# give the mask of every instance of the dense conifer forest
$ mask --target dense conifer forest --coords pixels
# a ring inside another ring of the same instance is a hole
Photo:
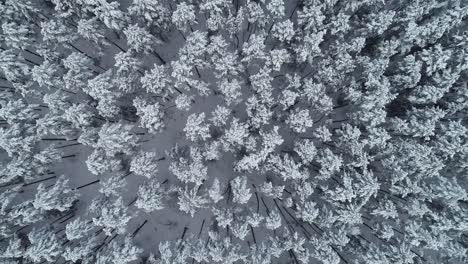
[[[105,264],[272,264],[407,264],[468,264],[468,1],[455,0],[0,0],[0,264],[52,263]]]

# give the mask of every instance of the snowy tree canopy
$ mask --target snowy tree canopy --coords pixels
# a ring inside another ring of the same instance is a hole
[[[167,264],[203,263],[250,264],[303,263],[370,264],[468,263],[468,30],[468,2],[460,0],[349,0],[177,0],[1,0],[0,5],[0,263]]]

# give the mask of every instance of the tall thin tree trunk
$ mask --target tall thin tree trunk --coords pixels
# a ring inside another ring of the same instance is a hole
[[[205,219],[203,219],[201,227],[197,236],[197,238],[199,238],[201,234],[205,223]]]
[[[249,226],[251,230],[253,240],[256,245],[257,243],[255,235],[254,230],[251,224],[249,224]]]
[[[59,222],[61,224],[62,224],[68,221],[74,217],[75,217],[75,214],[72,214],[72,215],[65,219]]]
[[[72,146],[81,145],[81,143],[72,143],[74,144],[65,145],[57,147],[55,147],[55,149],[59,149],[68,147]]]
[[[41,64],[35,62],[28,59],[24,58],[25,61],[30,63],[31,64],[35,65],[36,66],[40,66]]]
[[[25,186],[27,186],[38,183],[48,180],[58,177],[56,176],[52,176],[50,177],[36,181],[28,183],[26,183],[22,186],[24,187]]]
[[[61,216],[49,224],[51,224],[51,225],[57,222],[70,215],[74,213],[75,212],[71,211],[67,213],[62,216]]]
[[[105,38],[106,40],[116,47],[122,52],[127,52],[127,50],[122,47],[112,40],[110,38],[106,37]]]
[[[160,61],[163,65],[167,64],[166,60],[163,59],[158,52],[154,51],[153,50],[151,54],[153,54],[159,61],[160,59]]]
[[[149,220],[145,220],[132,234],[132,238],[133,236],[134,238],[141,229],[148,221]]]
[[[92,182],[86,184],[78,187],[74,189],[76,189],[76,190],[89,186],[94,184],[100,182],[99,178],[98,180],[96,180]]]
[[[25,49],[23,50],[29,53],[38,57],[43,58],[42,56],[37,53],[32,51],[28,49]]]

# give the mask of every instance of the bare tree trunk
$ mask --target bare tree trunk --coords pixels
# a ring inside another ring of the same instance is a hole
[[[41,64],[35,62],[28,59],[24,58],[25,61],[36,66],[40,66]]]
[[[64,138],[43,138],[40,140],[45,141],[74,141],[77,139],[69,140],[68,140]]]
[[[136,202],[138,198],[139,197],[135,197],[127,206],[129,206]]]
[[[74,217],[76,216],[73,214],[71,216],[67,218],[62,221],[59,222],[59,224],[62,224],[68,221]]]
[[[111,243],[118,235],[119,234],[115,234],[108,242],[105,243],[107,244]]]
[[[81,145],[81,143],[75,143],[73,144],[65,145],[57,147],[54,149],[59,149],[68,147],[72,146]]]
[[[260,198],[262,202],[266,209],[267,215],[270,216],[270,210],[266,204],[262,196],[261,198]]]
[[[291,11],[291,15],[289,16],[290,20],[294,15],[294,14],[299,6],[299,5],[301,1],[302,0],[298,0],[296,3],[296,4],[292,12]]]
[[[22,186],[24,187],[25,186],[27,186],[38,183],[48,180],[55,178],[56,178],[56,176],[52,176],[50,177],[36,181],[28,183],[26,183]]]
[[[51,225],[57,222],[70,215],[74,213],[75,212],[71,211],[67,213],[62,216],[61,216],[49,224],[51,224]]]
[[[180,239],[183,240],[185,236],[188,229],[188,227],[184,227],[184,229]]]
[[[197,238],[199,238],[201,234],[205,223],[205,218],[202,222],[202,223],[201,227],[197,236]]]
[[[293,250],[291,249],[290,248],[289,252],[292,257],[294,260],[296,264],[300,264],[300,263],[297,258]]]
[[[105,37],[106,40],[116,47],[122,52],[127,52],[127,50],[123,48],[115,42],[110,39],[107,37]]]
[[[340,258],[342,260],[347,264],[348,264],[348,261],[343,257],[342,256],[334,247],[330,245],[330,247],[331,247],[333,251],[335,251]]]
[[[37,53],[32,51],[28,49],[25,49],[23,50],[31,54],[41,58],[42,60],[43,57]]]
[[[161,63],[165,65],[166,64],[167,64],[166,60],[163,59],[158,52],[154,51],[153,50],[151,54],[152,54],[159,60],[160,60]]]
[[[251,228],[252,236],[253,240],[256,245],[257,243],[255,235],[254,230],[252,226],[252,225],[249,224],[250,230]]]
[[[74,189],[76,189],[77,190],[91,185],[96,183],[100,182],[99,178],[98,180],[96,180],[92,182],[86,184],[78,187]]]
[[[132,238],[133,236],[134,238],[141,229],[148,221],[149,220],[145,220],[132,234]]]
[[[1,185],[0,188],[2,187],[6,187],[14,185],[21,184],[23,181],[20,179],[19,179],[15,181],[4,185]]]

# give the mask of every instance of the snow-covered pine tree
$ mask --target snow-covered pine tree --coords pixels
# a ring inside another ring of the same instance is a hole
[[[52,188],[46,189],[45,185],[42,182],[38,187],[35,199],[33,203],[34,207],[38,209],[47,210],[57,210],[62,212],[70,209],[75,201],[78,199],[78,195],[75,191],[68,187],[68,179],[63,176],[58,177],[55,183]]]
[[[214,0],[192,1],[143,0],[121,1],[91,0],[2,0],[0,10],[0,263],[78,262],[83,263],[272,263],[467,263],[466,217],[468,152],[466,118],[468,103],[467,16],[468,7],[464,1],[384,1]],[[159,250],[149,247],[137,248],[145,243],[159,245]],[[72,207],[79,194],[79,207]]]
[[[106,235],[111,236],[114,230],[119,234],[125,233],[128,223],[132,217],[128,213],[128,209],[123,203],[123,197],[113,197],[113,201],[108,198],[100,197],[100,198],[93,200],[93,202],[90,206],[90,211],[97,216],[92,218],[93,222],[96,226],[101,226]]]
[[[157,181],[153,179],[141,185],[138,190],[138,197],[135,203],[135,206],[144,211],[148,213],[158,210],[162,209],[165,207],[166,191]]]
[[[61,245],[61,241],[56,237],[54,230],[49,227],[45,226],[43,228],[37,229],[32,230],[28,235],[28,239],[30,244],[26,250],[25,255],[27,258],[36,263],[39,263],[43,260],[51,262],[56,260],[59,257],[63,250]]]

